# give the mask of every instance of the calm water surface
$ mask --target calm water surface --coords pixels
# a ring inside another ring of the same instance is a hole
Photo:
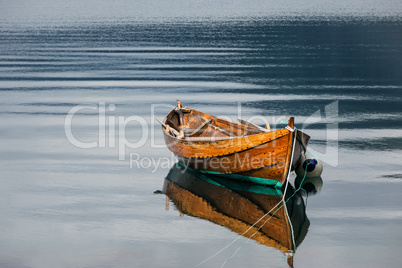
[[[295,267],[397,267],[401,264],[402,192],[402,23],[398,20],[334,19],[308,20],[275,20],[260,19],[200,20],[82,22],[54,25],[15,25],[7,22],[0,25],[0,184],[0,267],[194,267],[231,243],[239,235],[229,229],[205,220],[181,214],[172,203],[166,211],[165,195],[153,195],[155,190],[161,190],[166,176],[176,160],[164,146],[160,127],[152,118],[153,114],[162,119],[179,98],[186,106],[235,120],[240,116],[262,125],[264,120],[253,116],[264,116],[276,128],[290,116],[296,116],[296,126],[311,135],[311,148],[325,160],[322,192],[304,200],[310,226],[294,257]],[[279,250],[242,238],[200,267],[219,267],[244,244],[225,267],[287,267],[286,258]],[[71,120],[71,133],[77,141],[93,145],[86,149],[75,146],[66,136],[66,119],[68,111],[81,104]],[[135,149],[124,145],[128,143],[138,145]],[[133,115],[131,122],[123,121]]]

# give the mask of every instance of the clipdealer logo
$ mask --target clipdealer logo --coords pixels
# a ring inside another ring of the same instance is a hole
[[[170,157],[150,157],[144,155],[144,150],[139,148],[150,147],[150,149],[163,148],[167,146],[173,146],[173,144],[167,144],[162,143],[160,138],[162,134],[159,125],[153,117],[157,110],[171,110],[176,106],[163,104],[151,104],[149,119],[138,115],[124,116],[109,115],[116,111],[116,105],[112,104],[106,105],[105,101],[95,104],[82,104],[72,107],[68,112],[65,118],[64,125],[65,134],[68,141],[74,146],[82,149],[105,148],[117,148],[119,160],[125,161],[129,154],[129,162],[130,168],[139,168],[150,169],[154,172],[159,168],[169,168],[178,160],[172,153]],[[325,141],[325,146],[317,149],[312,146],[308,146],[308,151],[317,156],[320,160],[329,165],[336,167],[338,163],[338,100],[325,106],[323,111],[319,110],[306,118],[303,123],[300,130],[309,134],[309,126],[319,123],[327,125],[324,131],[326,136],[320,138]],[[76,130],[74,136],[73,125],[77,127],[81,126],[78,122],[84,118],[82,114],[89,114],[97,116],[96,122],[91,116],[91,122],[85,121],[93,125],[95,122],[97,135],[93,135],[89,139],[81,132]],[[283,123],[288,119],[284,116],[276,117],[254,116],[247,119],[247,121],[259,124],[270,124],[271,128],[283,128]],[[237,118],[242,118],[241,102],[238,102],[238,109]],[[129,124],[131,129],[135,128],[135,136],[131,131],[128,139],[126,134]],[[227,116],[221,116],[220,118],[231,121],[235,121]],[[216,164],[226,165],[225,161]],[[130,148],[133,152],[127,153]],[[312,137],[313,141],[318,137]]]

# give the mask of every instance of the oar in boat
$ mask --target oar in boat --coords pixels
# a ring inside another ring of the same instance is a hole
[[[173,134],[178,137],[180,136],[180,133],[176,130],[174,128],[168,127],[170,126],[165,124],[161,121],[154,115],[154,117],[156,120],[157,121],[164,127],[165,127],[166,130],[172,132],[172,134]]]
[[[261,127],[255,124],[239,118],[238,121],[242,124],[253,127],[264,132],[268,132],[270,131],[270,127],[268,123],[266,126],[266,128]]]
[[[192,132],[188,134],[188,137],[195,137],[201,135],[209,126],[212,120],[213,119],[210,119],[204,122],[196,129]]]

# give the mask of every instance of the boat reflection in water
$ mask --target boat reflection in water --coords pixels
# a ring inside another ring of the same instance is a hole
[[[307,234],[310,222],[306,215],[305,205],[300,191],[296,192],[289,182],[286,190],[279,189],[236,181],[210,174],[206,174],[186,167],[180,162],[174,165],[165,179],[162,192],[172,201],[181,214],[185,214],[207,220],[227,228],[245,237],[250,238],[264,245],[275,248],[283,252],[287,258],[288,265],[293,268],[293,254]],[[283,200],[287,201],[285,206]],[[167,201],[167,210],[169,203]]]

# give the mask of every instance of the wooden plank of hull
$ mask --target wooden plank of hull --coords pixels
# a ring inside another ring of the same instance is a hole
[[[257,170],[253,170],[242,172],[236,173],[243,176],[255,177],[262,178],[270,178],[268,179],[279,181],[282,185],[284,182],[285,171],[284,168],[281,163],[280,165],[276,166],[270,166],[258,169]]]

